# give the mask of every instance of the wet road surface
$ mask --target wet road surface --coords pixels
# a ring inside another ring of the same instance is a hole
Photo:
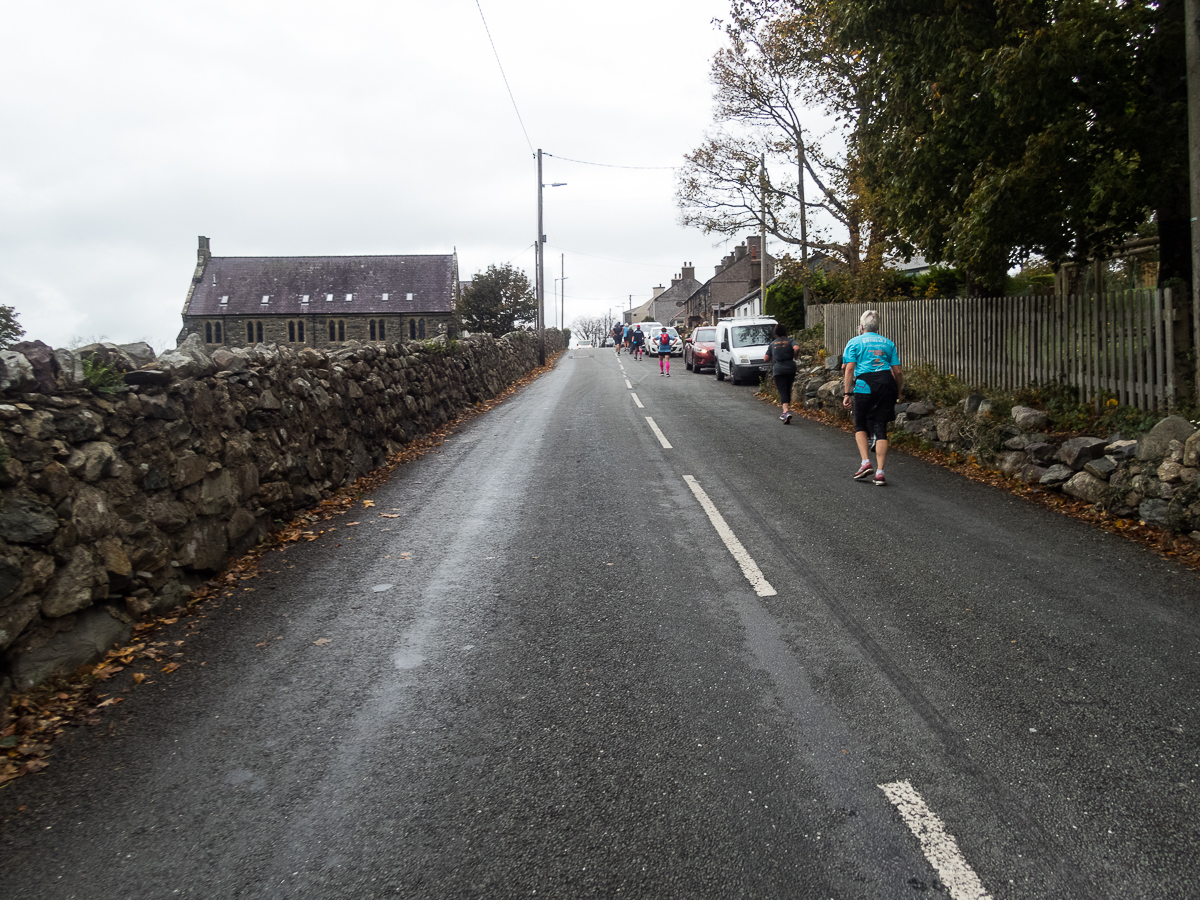
[[[889,458],[887,489],[851,481],[856,455],[849,436],[798,419],[786,427],[750,391],[675,367],[667,380],[654,363],[588,349],[566,354],[554,371],[397,474],[319,541],[267,554],[253,590],[227,602],[187,641],[184,667],[136,688],[102,724],[60,738],[51,768],[0,791],[0,898],[396,897],[897,898],[932,892],[951,897],[1180,897],[1200,895],[1197,816],[1200,581],[1137,547],[898,453]]]

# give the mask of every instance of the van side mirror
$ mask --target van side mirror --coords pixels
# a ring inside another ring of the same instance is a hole
[[[720,346],[722,350],[730,350],[728,339],[722,339]]]

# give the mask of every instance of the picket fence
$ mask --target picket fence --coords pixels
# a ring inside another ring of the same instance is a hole
[[[1010,391],[1034,383],[1056,382],[1076,387],[1079,399],[1099,405],[1110,398],[1140,409],[1166,411],[1175,401],[1172,297],[1170,290],[1145,290],[1082,296],[1035,296],[910,300],[879,304],[880,332],[896,342],[903,365],[928,363],[970,385]],[[832,304],[811,307],[810,324],[825,321],[825,343],[830,353],[840,354],[846,342],[857,334],[859,318],[869,304]]]

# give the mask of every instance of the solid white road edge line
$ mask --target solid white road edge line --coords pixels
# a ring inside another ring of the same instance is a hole
[[[700,503],[714,527],[755,591],[760,596],[775,596],[777,592],[766,579],[756,563],[736,537],[706,493],[693,476],[685,475],[684,479]]]
[[[923,852],[938,874],[953,900],[992,900],[981,881],[962,855],[954,837],[946,832],[940,819],[928,808],[923,799],[907,780],[877,786],[887,795],[919,842]]]
[[[630,396],[632,397],[635,403],[638,408],[644,408],[644,406],[638,397],[636,393],[631,392]]]
[[[662,446],[665,449],[673,449],[663,433],[651,417],[647,416],[646,420]]]

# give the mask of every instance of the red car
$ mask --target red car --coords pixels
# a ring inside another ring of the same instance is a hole
[[[716,330],[715,326],[701,326],[694,329],[686,340],[683,357],[684,357],[685,368],[695,373],[699,373],[704,368],[716,368],[715,346]]]

